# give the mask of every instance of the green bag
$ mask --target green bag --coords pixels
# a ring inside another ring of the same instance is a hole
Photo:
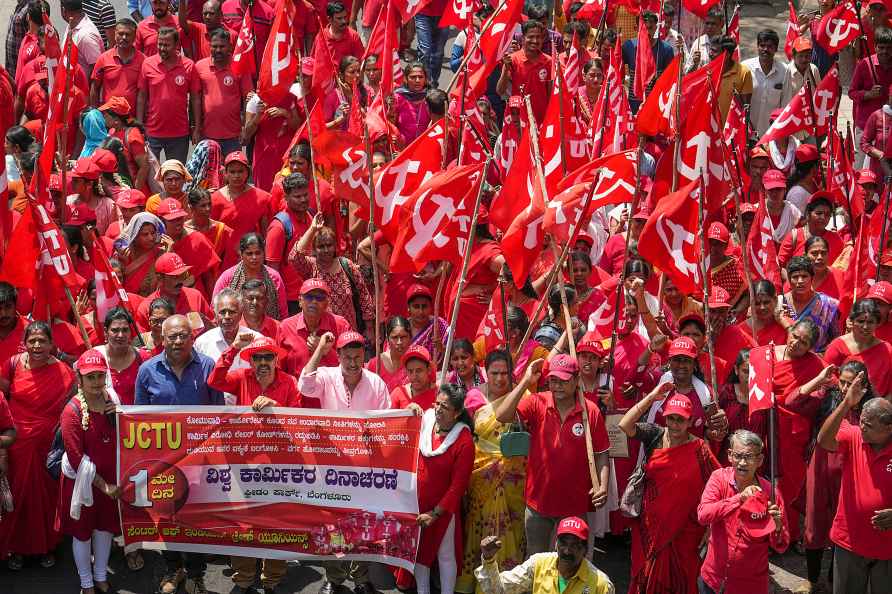
[[[508,430],[503,433],[500,438],[500,448],[501,454],[505,457],[528,456],[530,447],[530,433],[526,431],[518,414],[516,423],[509,425]]]

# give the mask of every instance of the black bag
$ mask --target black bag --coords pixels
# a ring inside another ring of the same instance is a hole
[[[338,257],[339,262],[348,279],[351,289],[353,307],[355,312],[355,316],[357,321],[357,331],[361,334],[365,334],[366,328],[365,321],[362,316],[362,311],[360,301],[359,288],[350,268],[348,260],[343,257]]]
[[[631,518],[636,518],[640,517],[642,511],[643,495],[646,477],[644,467],[657,444],[662,439],[663,433],[660,433],[659,439],[647,444],[642,442],[641,448],[644,448],[644,455],[640,464],[638,464],[633,472],[630,476],[626,487],[620,499],[619,508],[623,516]]]
[[[61,414],[60,416],[60,423],[57,424],[54,433],[54,438],[51,446],[47,454],[45,463],[46,469],[55,482],[60,479],[62,472],[62,459],[65,452],[61,428]],[[67,405],[73,407],[77,413],[77,410],[71,401]]]

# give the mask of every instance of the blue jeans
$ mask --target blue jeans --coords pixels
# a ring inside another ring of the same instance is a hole
[[[444,56],[444,50],[448,31],[443,29],[439,28],[440,17],[436,16],[418,14],[414,16],[416,29],[417,45],[421,61],[427,71],[431,86],[437,89]]]
[[[157,159],[162,164],[164,160],[172,159],[176,159],[185,164],[187,159],[190,142],[190,136],[164,138],[152,137],[147,137],[147,143]],[[161,160],[161,153],[163,149],[165,155],[165,159]]]

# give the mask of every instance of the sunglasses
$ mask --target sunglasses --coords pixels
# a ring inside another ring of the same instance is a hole
[[[315,293],[311,292],[303,295],[303,299],[310,301],[322,302],[328,299],[327,295],[323,293]]]
[[[275,360],[276,356],[270,353],[268,354],[255,354],[251,356],[251,360],[255,362],[271,362]]]

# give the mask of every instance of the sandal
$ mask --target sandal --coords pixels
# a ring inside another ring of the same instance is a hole
[[[8,567],[11,571],[20,571],[23,567],[23,556],[16,554],[11,554],[8,559],[7,563]]]
[[[128,553],[125,556],[128,569],[133,572],[139,571],[144,568],[145,563],[143,558],[139,550]]]
[[[56,563],[56,558],[51,552],[41,557],[40,562],[41,567],[48,569],[53,567]]]

